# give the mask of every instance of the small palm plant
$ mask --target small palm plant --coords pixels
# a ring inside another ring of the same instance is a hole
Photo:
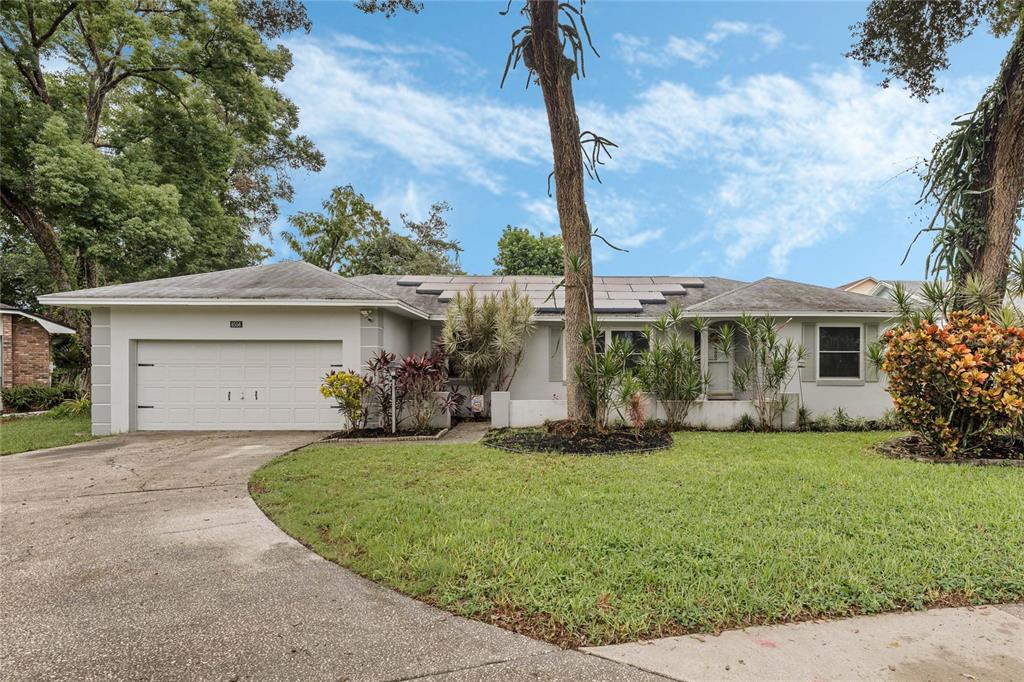
[[[747,346],[747,353],[737,361],[733,374],[733,382],[740,391],[749,391],[758,419],[758,426],[765,431],[781,428],[783,415],[789,404],[784,391],[794,376],[800,363],[805,358],[805,348],[790,338],[782,339],[781,326],[772,315],[757,316],[743,314],[737,322],[737,327]]]
[[[693,342],[691,332],[702,333],[708,326],[707,321],[700,317],[685,321],[677,305],[673,305],[668,312],[662,315],[644,331],[648,341],[648,350],[642,353],[637,369],[639,379],[645,390],[661,403],[665,410],[667,423],[673,431],[681,428],[693,404],[705,394],[709,383],[709,376],[702,371],[699,350]]]
[[[533,316],[534,310],[527,296],[514,287],[506,291],[479,295],[471,288],[465,293],[459,292],[449,304],[442,332],[441,347],[453,363],[454,375],[466,379],[474,395],[485,395],[491,391],[508,391],[524,355],[526,340],[534,328]]]

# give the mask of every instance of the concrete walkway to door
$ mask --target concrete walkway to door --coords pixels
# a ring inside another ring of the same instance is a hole
[[[313,441],[320,434],[271,432],[130,434],[73,446],[0,458],[0,680],[111,679],[549,680],[659,680],[629,666],[538,642],[485,624],[456,617],[380,587],[320,558],[282,533],[251,501],[246,488],[250,472],[272,457]]]

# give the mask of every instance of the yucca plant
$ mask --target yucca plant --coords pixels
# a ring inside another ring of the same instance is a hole
[[[746,343],[748,352],[743,359],[737,361],[733,374],[733,381],[739,391],[749,391],[758,419],[758,425],[762,430],[769,431],[782,426],[782,417],[788,405],[784,391],[794,376],[801,360],[805,357],[805,348],[791,338],[782,338],[780,326],[772,315],[754,316],[744,313],[737,322],[737,326]]]
[[[527,296],[514,287],[506,291],[478,295],[472,287],[466,292],[459,292],[449,304],[442,332],[441,347],[452,362],[455,374],[466,380],[474,395],[485,395],[491,391],[505,391],[510,387],[524,354],[526,340],[534,327],[533,319],[534,309]]]
[[[588,405],[588,409],[597,427],[601,429],[607,428],[609,419],[614,412],[622,417],[623,382],[630,376],[628,365],[630,357],[633,353],[633,343],[627,338],[621,337],[615,338],[601,351],[597,350],[597,339],[602,332],[596,323],[592,321],[581,330],[581,343],[586,348],[593,348],[594,352],[585,355],[585,361],[574,366],[575,377]]]
[[[684,319],[677,305],[673,306],[644,330],[648,341],[648,350],[642,353],[637,369],[638,378],[645,390],[661,403],[665,410],[667,423],[671,429],[676,430],[682,426],[693,404],[706,392],[709,378],[701,369],[700,354],[692,339],[692,331],[701,332],[708,327],[706,320],[698,317],[688,322]]]

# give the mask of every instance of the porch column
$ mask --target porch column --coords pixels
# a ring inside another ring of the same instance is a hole
[[[709,344],[709,327],[705,326],[701,331],[700,340],[700,369],[702,378],[708,376]],[[707,390],[705,389],[703,398],[704,396],[706,399]]]

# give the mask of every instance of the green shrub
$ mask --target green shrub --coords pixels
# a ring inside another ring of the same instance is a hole
[[[75,398],[70,398],[64,401],[53,409],[53,415],[61,417],[82,417],[90,414],[91,410],[91,400],[85,396]]]
[[[888,375],[888,390],[900,417],[944,457],[966,456],[985,447],[998,430],[1019,426],[1024,415],[1024,329],[995,323],[986,316],[960,311],[951,313],[946,324],[941,327],[920,316],[911,317],[884,335],[885,352],[882,368]]]
[[[692,331],[702,331],[707,323],[701,318],[685,321],[677,305],[673,305],[668,313],[663,314],[645,330],[649,348],[641,354],[637,369],[641,386],[663,405],[666,413],[666,420],[671,430],[677,430],[682,427],[693,403],[705,393],[709,379],[702,373],[699,352],[692,340]]]
[[[366,410],[364,408],[364,399],[367,389],[367,383],[365,379],[354,372],[348,371],[332,371],[322,379],[320,394],[327,398],[332,398],[336,401],[339,411],[345,415],[347,423],[346,430],[361,428],[365,425]]]
[[[64,384],[49,386],[41,384],[34,385],[18,385],[0,391],[4,407],[8,411],[20,412],[48,410],[58,405],[66,399],[78,397],[77,390],[72,386]]]
[[[748,414],[743,414],[737,421],[734,427],[734,430],[739,431],[744,431],[749,432],[758,430],[758,424],[752,416]]]

